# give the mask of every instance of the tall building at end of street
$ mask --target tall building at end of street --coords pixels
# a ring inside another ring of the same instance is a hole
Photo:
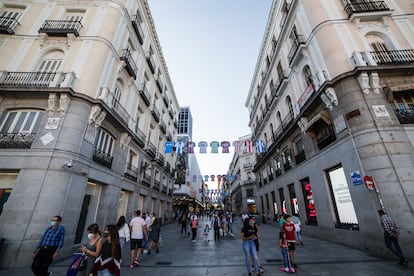
[[[276,215],[286,213],[299,216],[305,233],[366,250],[375,254],[387,254],[377,210],[382,208],[399,223],[401,230],[401,244],[407,256],[413,256],[412,235],[414,231],[414,180],[412,176],[414,164],[414,0],[361,1],[341,0],[284,0],[273,2],[246,104],[250,114],[249,121],[253,141],[266,141],[266,151],[255,153],[254,172],[256,176],[257,206],[260,213]]]
[[[204,190],[203,181],[197,159],[194,151],[195,147],[195,144],[192,140],[192,130],[193,120],[190,107],[180,107],[180,111],[178,117],[178,127],[177,140],[175,144],[175,147],[177,155],[176,174],[177,175],[173,193],[174,201],[174,213],[199,211],[205,207],[203,201],[202,195]],[[181,147],[182,147],[182,150],[176,150]]]
[[[87,242],[87,226],[95,222],[102,228],[107,224],[114,224],[122,214],[129,221],[134,210],[153,213],[167,223],[172,217],[176,155],[165,153],[164,146],[167,141],[176,141],[179,106],[157,36],[147,1],[5,1],[0,3],[1,18],[0,25],[0,237],[6,239],[1,251],[0,264],[2,268],[30,265],[33,250],[52,216],[59,215],[63,217],[62,225],[66,228],[65,246],[59,256],[68,257],[72,252],[72,246]]]

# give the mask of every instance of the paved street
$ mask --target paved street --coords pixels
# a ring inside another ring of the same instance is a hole
[[[198,275],[231,275],[239,276],[247,274],[244,264],[244,256],[242,251],[240,233],[241,225],[239,218],[233,227],[235,233],[234,237],[226,236],[218,242],[209,241],[199,236],[194,244],[189,237],[180,235],[180,226],[173,224],[163,226],[162,231],[160,254],[144,255],[141,259],[141,266],[136,268],[129,268],[129,243],[124,248],[121,275],[149,275],[153,276]],[[304,235],[304,246],[297,246],[297,259],[298,267],[297,274],[304,275],[321,275],[325,276],[332,275],[338,276],[361,275],[414,275],[414,266],[412,261],[406,269],[396,264],[397,260],[392,257],[388,259],[381,259],[368,255],[364,252]],[[281,265],[281,256],[278,244],[278,234],[279,228],[274,224],[261,224],[259,230],[261,234],[261,245],[260,252],[262,259],[262,265],[265,270],[264,275],[282,275],[287,274],[278,270]],[[71,260],[65,259],[54,263],[49,270],[55,275],[64,275]],[[0,274],[9,276],[32,275],[29,267],[11,270],[2,270]],[[208,221],[202,219],[198,235]],[[214,233],[210,232],[210,240]]]

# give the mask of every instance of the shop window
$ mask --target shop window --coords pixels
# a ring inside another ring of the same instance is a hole
[[[307,222],[305,223],[308,225],[317,225],[317,213],[315,207],[314,199],[313,194],[311,183],[309,182],[309,178],[304,178],[306,179],[301,180],[302,191],[303,191],[306,215]]]
[[[290,199],[291,214],[297,216],[299,215],[299,211],[298,202],[294,186],[294,184],[289,184],[288,187]]]
[[[341,166],[331,169],[326,172],[328,178],[333,205],[335,211],[336,219],[336,227],[355,230],[359,230],[358,222],[349,188],[345,174],[342,166]]]
[[[280,188],[278,189],[280,201],[281,206],[280,204],[280,209],[282,214],[287,214],[286,204],[284,195],[283,188]]]

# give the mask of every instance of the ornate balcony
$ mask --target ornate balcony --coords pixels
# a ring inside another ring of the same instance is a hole
[[[73,73],[51,72],[14,72],[0,71],[0,86],[31,87],[71,87],[72,83],[75,78]]]
[[[18,25],[19,25],[18,21],[14,18],[8,17],[2,17],[4,16],[0,17],[0,33],[10,34],[14,34],[16,32],[14,32],[17,26]]]
[[[150,106],[151,100],[151,96],[145,84],[142,84],[141,89],[140,87],[139,93],[141,97],[147,106],[148,107]]]
[[[140,42],[140,45],[143,45],[144,39],[144,33],[140,25],[140,23],[141,21],[139,16],[138,15],[134,15],[132,19],[132,25],[136,34],[137,34],[138,41]]]
[[[93,156],[93,161],[94,161],[106,167],[111,168],[113,159],[113,157],[104,152],[101,151],[95,148],[95,150]]]
[[[296,64],[299,59],[301,56],[301,50],[306,47],[306,42],[304,36],[302,35],[297,35],[296,39],[295,39],[291,48],[288,55],[289,64],[292,65]]]
[[[352,3],[348,3],[345,7],[345,11],[347,12],[349,18],[350,17],[357,13],[371,13],[376,12],[389,11],[390,10],[385,2],[386,1],[373,1],[369,0],[369,1],[365,0],[361,0],[356,2],[356,1]]]
[[[135,79],[136,79],[138,68],[134,61],[133,60],[131,53],[129,49],[123,49],[122,51],[122,55],[119,59],[125,62],[125,68],[129,75]]]
[[[69,33],[73,33],[76,37],[79,36],[79,32],[82,27],[82,25],[80,21],[61,20],[46,20],[42,25],[38,31],[40,33],[45,33],[51,36],[65,36]]]
[[[127,164],[124,174],[125,178],[127,178],[135,182],[137,181],[138,177],[138,168],[134,166],[131,164]]]
[[[371,51],[370,53],[375,62],[379,65],[391,65],[406,64],[410,64],[414,63],[414,49],[409,49],[405,50],[401,50],[383,51]]]
[[[30,148],[35,138],[35,133],[26,133],[28,134],[20,133],[0,133],[0,148],[26,149]]]

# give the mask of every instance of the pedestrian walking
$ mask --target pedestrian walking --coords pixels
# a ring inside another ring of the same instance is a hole
[[[192,237],[192,242],[193,242],[197,241],[195,240],[197,232],[198,226],[198,220],[196,216],[194,215],[192,215],[191,218],[191,223],[190,221],[191,225]]]
[[[382,227],[384,231],[384,241],[387,248],[395,255],[399,258],[399,264],[404,266],[408,266],[408,261],[405,257],[399,244],[399,227],[395,221],[386,214],[384,210],[380,209],[378,213],[380,217],[380,222]]]
[[[297,268],[295,251],[296,239],[296,234],[295,225],[292,223],[290,215],[286,215],[285,220],[285,221],[282,227],[282,231],[286,234],[286,238],[288,245],[289,253],[289,257],[293,268]]]
[[[291,272],[293,273],[297,271],[293,268],[293,267],[290,260],[289,255],[288,243],[286,239],[286,234],[283,232],[279,232],[279,244],[281,251],[283,262],[284,267],[280,267],[280,270],[288,273]]]
[[[184,212],[183,212],[180,219],[181,227],[181,234],[187,235],[187,214]]]
[[[121,248],[119,242],[118,229],[116,225],[107,225],[104,230],[104,241],[102,246],[101,253],[96,259],[94,264],[90,272],[91,274],[95,273],[99,276],[119,276],[121,267],[120,263],[121,261]]]
[[[88,243],[83,246],[80,247],[80,251],[86,255],[85,265],[83,269],[77,273],[79,274],[77,275],[89,276],[90,271],[95,262],[96,258],[100,255],[103,243],[103,242],[99,228],[98,224],[94,223],[94,224],[89,225],[87,229],[88,235]]]
[[[259,251],[260,247],[260,236],[259,231],[257,226],[257,222],[255,217],[253,217],[252,220],[253,220],[256,233],[256,237],[253,240],[255,244],[257,257],[258,267],[259,265],[259,271],[260,273],[264,273],[264,270],[262,266],[261,265],[261,260]],[[253,264],[253,256],[251,256],[251,261]],[[252,266],[252,273],[254,270],[254,266]]]
[[[152,230],[149,235],[149,239],[150,241],[148,249],[148,254],[151,254],[151,250],[154,245],[155,245],[156,249],[156,253],[159,253],[159,240],[161,228],[161,225],[159,219],[156,217],[155,217],[150,227],[151,227]]]
[[[213,219],[211,223],[211,227],[214,231],[214,239],[215,241],[219,241],[220,239],[220,222],[217,214],[214,214],[214,215]]]
[[[137,209],[134,213],[134,217],[131,221],[129,225],[130,226],[131,238],[130,264],[130,268],[135,267],[140,265],[139,260],[143,246],[143,240],[148,238],[147,226],[144,219],[141,216],[141,211]]]
[[[43,276],[50,275],[48,271],[50,264],[57,258],[59,251],[63,248],[65,235],[65,228],[60,224],[62,220],[62,216],[55,216],[51,218],[49,227],[45,231],[38,243],[33,252],[32,258],[33,260],[31,268],[33,272],[36,276]]]
[[[121,216],[118,220],[117,225],[116,223],[118,230],[119,240],[121,248],[122,249],[125,243],[130,241],[130,231],[129,226],[126,222],[125,216]]]
[[[293,223],[295,227],[295,231],[297,243],[296,244],[304,245],[303,244],[303,242],[301,232],[301,222],[298,216],[292,216],[292,223]]]
[[[253,258],[254,264],[254,271],[255,275],[259,275],[259,268],[257,256],[255,242],[254,244],[254,239],[257,238],[256,231],[256,227],[255,229],[254,224],[253,217],[249,217],[251,218],[245,220],[245,222],[241,231],[242,245],[245,257],[245,263],[247,270],[248,274],[251,275],[250,256],[250,254]]]

